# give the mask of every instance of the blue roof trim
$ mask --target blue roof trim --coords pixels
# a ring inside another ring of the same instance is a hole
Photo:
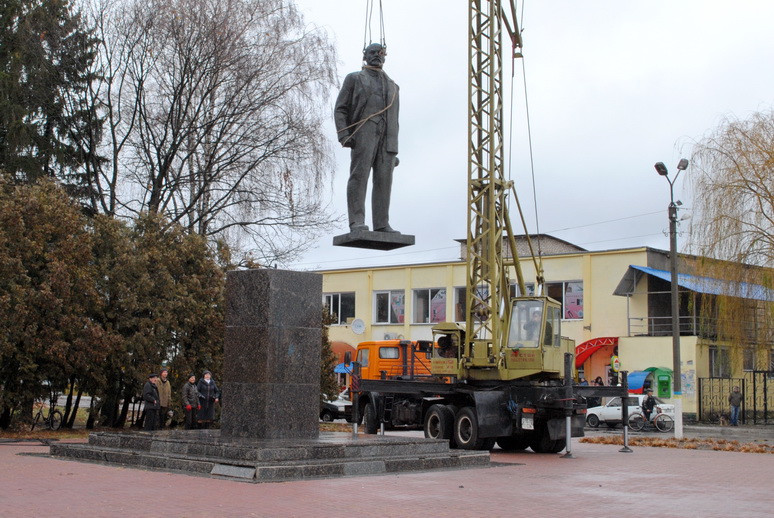
[[[774,301],[774,290],[761,285],[749,283],[729,281],[707,277],[698,276],[682,273],[678,273],[678,285],[689,290],[701,293],[715,295],[723,295],[740,298],[765,301]],[[642,266],[632,265],[629,267],[662,279],[671,283],[671,272]]]

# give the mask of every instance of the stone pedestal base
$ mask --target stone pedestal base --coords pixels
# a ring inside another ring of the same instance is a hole
[[[380,250],[390,250],[415,245],[415,236],[397,233],[379,232],[364,230],[359,230],[333,237],[333,246],[340,246],[360,248]]]
[[[269,269],[228,272],[226,283],[226,319],[222,392],[223,402],[221,433],[223,437],[243,437],[259,439],[317,438],[319,416],[322,278],[319,274]]]

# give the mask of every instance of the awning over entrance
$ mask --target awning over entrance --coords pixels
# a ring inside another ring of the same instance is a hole
[[[686,289],[699,293],[715,295],[723,295],[740,298],[765,301],[774,301],[774,290],[757,284],[730,281],[682,273],[678,273],[678,285]],[[624,296],[633,294],[636,285],[641,275],[646,274],[654,276],[671,283],[671,275],[669,271],[631,264],[614,292],[615,295]]]
[[[650,371],[635,371],[628,374],[627,380],[630,393],[635,393],[639,394],[642,393],[644,383],[646,379],[651,373]]]
[[[588,359],[592,355],[601,348],[605,346],[618,346],[618,337],[600,337],[589,340],[578,345],[575,352],[576,358],[576,368],[582,366]]]

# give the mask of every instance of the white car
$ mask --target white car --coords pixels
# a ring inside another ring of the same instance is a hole
[[[608,427],[613,428],[621,423],[622,415],[622,410],[621,397],[614,397],[604,405],[588,408],[586,420],[587,425],[593,428],[598,427],[600,423],[605,423]],[[641,394],[630,394],[628,398],[629,403],[628,408],[628,415],[630,416],[635,412],[641,412],[641,404],[647,395]],[[674,418],[674,405],[665,403],[658,398],[653,397],[656,401],[656,406],[654,409],[654,414],[661,412],[668,414]]]
[[[336,419],[345,419],[349,422],[351,421],[352,413],[352,402],[347,398],[348,394],[348,391],[343,391],[336,399],[323,402],[320,414],[320,419],[327,422],[330,422]]]

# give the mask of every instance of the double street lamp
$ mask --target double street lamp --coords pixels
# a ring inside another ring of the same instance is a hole
[[[677,166],[677,174],[670,179],[667,168],[663,162],[657,162],[654,166],[658,174],[666,178],[670,186],[670,203],[668,208],[670,240],[671,301],[672,338],[673,360],[673,392],[675,400],[675,438],[683,438],[681,370],[679,309],[677,259],[677,213],[679,201],[675,203],[673,186],[679,176],[680,172],[686,170],[689,163],[687,159],[681,158]]]

